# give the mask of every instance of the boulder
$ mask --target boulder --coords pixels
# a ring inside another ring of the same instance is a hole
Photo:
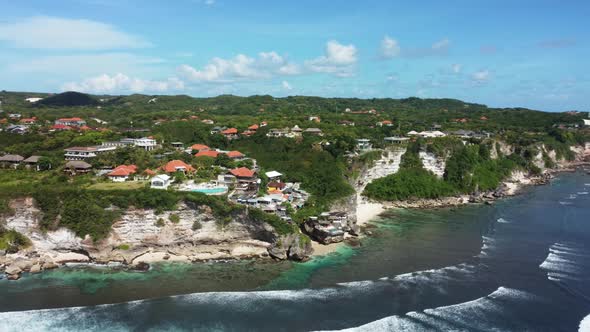
[[[42,270],[42,268],[40,264],[38,263],[36,264],[35,264],[31,267],[29,272],[33,274],[40,273]]]
[[[313,249],[311,245],[311,242],[308,237],[302,234],[296,233],[297,234],[292,234],[281,236],[267,249],[270,256],[276,259],[282,260],[291,259],[289,260],[303,261],[308,259],[313,253]]]
[[[150,269],[150,265],[148,263],[142,262],[140,262],[132,266],[132,270],[142,272],[148,271]]]
[[[20,277],[21,272],[22,274],[22,269],[16,265],[11,265],[7,267],[6,267],[5,271],[8,280],[18,280]]]
[[[43,263],[43,269],[46,270],[50,269],[54,269],[58,267],[58,265],[51,261]]]

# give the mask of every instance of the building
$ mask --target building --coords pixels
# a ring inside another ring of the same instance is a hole
[[[313,121],[317,123],[321,122],[321,120],[319,116],[309,116],[308,119],[309,121]]]
[[[237,183],[236,189],[243,191],[257,191],[258,189],[257,182],[259,181],[255,175],[256,172],[245,167],[241,167],[235,169],[229,170],[231,175],[235,176]]]
[[[268,133],[265,135],[268,137],[275,137],[273,138],[285,137],[287,136],[289,132],[288,128],[286,129],[270,129]]]
[[[34,97],[28,97],[30,98],[25,98],[25,102],[26,101],[30,103],[35,103],[43,99],[44,98]]]
[[[306,134],[308,134],[318,136],[323,136],[323,133],[321,129],[317,128],[308,128],[303,132]]]
[[[195,154],[195,157],[204,157],[217,158],[219,154],[219,152],[218,151],[210,150],[202,150]]]
[[[155,149],[157,145],[157,143],[155,139],[148,137],[142,137],[144,138],[135,139],[134,141],[134,145],[139,148],[141,148],[147,151],[151,151]]]
[[[86,125],[86,121],[78,117],[74,117],[70,118],[62,118],[55,120],[55,125],[60,125],[71,126],[80,127]]]
[[[282,175],[282,174],[276,171],[269,171],[271,172],[266,172],[265,174],[268,179],[272,181],[276,181],[280,182],[280,178]]]
[[[344,126],[355,126],[355,123],[353,121],[345,120],[341,120],[337,123],[339,123],[339,125]]]
[[[155,189],[162,189],[167,190],[171,183],[171,177],[167,175],[163,174],[162,174],[160,175],[153,176],[150,182],[150,188]]]
[[[585,127],[586,126],[590,126],[590,119],[583,119]]]
[[[162,170],[167,173],[183,172],[184,173],[191,173],[195,171],[195,169],[191,166],[180,160],[173,160],[162,166]]]
[[[29,127],[24,125],[10,125],[12,126],[8,126],[5,131],[12,134],[17,134],[22,135],[26,134],[29,130]]]
[[[321,243],[326,244],[340,242],[344,240],[345,231],[346,232],[351,230],[348,223],[348,215],[344,212],[323,212],[320,216],[314,217],[310,217],[304,224],[304,229],[312,238]]]
[[[195,152],[207,151],[211,149],[206,145],[200,144],[199,144],[195,144],[191,146],[191,152],[197,151]]]
[[[22,161],[28,169],[33,168],[38,171],[40,171],[41,170],[39,164],[38,166],[39,161],[41,158],[41,156],[31,156]]]
[[[238,130],[235,128],[229,128],[220,132],[220,133],[228,139],[234,139],[238,138]]]
[[[357,143],[356,146],[358,150],[369,150],[373,147],[372,146],[370,139],[356,139]]]
[[[385,143],[394,144],[401,144],[408,141],[410,139],[406,137],[385,137],[384,139]]]
[[[380,127],[385,126],[389,127],[393,126],[393,122],[389,120],[385,120],[383,121],[377,122],[376,125]]]
[[[7,154],[8,155],[1,156],[0,159],[0,164],[4,167],[8,167],[17,168],[21,163],[24,159],[25,158],[19,155]]]
[[[106,175],[114,182],[123,182],[128,180],[130,176],[131,176],[137,172],[137,166],[135,165],[121,165],[116,167],[113,171]]]
[[[84,161],[74,160],[75,161],[70,161],[66,163],[64,168],[64,172],[69,173],[72,175],[83,174],[84,174],[88,173],[92,171],[92,166]]]
[[[19,123],[22,125],[28,125],[26,126],[35,125],[37,121],[37,119],[36,117],[32,117],[30,118],[26,118],[20,119]]]
[[[96,157],[98,154],[113,151],[118,147],[114,146],[110,146],[100,145],[102,146],[78,147],[73,147],[64,149],[65,153],[64,157],[67,160],[83,160]]]
[[[184,144],[181,142],[172,142],[171,145],[174,149],[181,150],[185,149],[184,148]]]
[[[235,151],[230,151],[225,154],[231,159],[238,160],[240,160],[245,158],[245,155],[242,153],[238,151],[234,150]]]

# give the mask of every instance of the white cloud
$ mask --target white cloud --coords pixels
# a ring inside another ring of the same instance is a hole
[[[483,70],[476,72],[471,75],[471,78],[474,83],[479,84],[487,82],[490,78],[490,72],[487,70]]]
[[[342,77],[353,76],[353,67],[357,61],[357,50],[355,46],[351,44],[347,45],[340,44],[339,42],[333,40],[327,42],[325,50],[325,55],[316,58],[305,62],[306,67],[313,72],[330,73]]]
[[[30,74],[34,73],[45,74],[50,74],[54,76],[75,78],[92,76],[108,72],[120,72],[133,73],[133,75],[153,75],[159,72],[159,66],[165,63],[163,59],[154,57],[140,56],[128,53],[101,53],[97,54],[66,55],[41,57],[28,60],[17,61],[16,59],[10,61],[14,63],[12,63],[5,68],[10,72],[18,74]]]
[[[216,1],[214,0],[205,0],[205,1],[204,3],[209,6],[214,5]]]
[[[178,91],[184,89],[184,82],[176,78],[172,78],[162,81],[146,80],[130,77],[121,73],[112,76],[105,74],[83,80],[82,82],[69,82],[61,86],[62,91],[74,91],[94,93],[113,93],[130,92],[134,93],[149,92],[157,92],[159,93],[171,91]]]
[[[381,42],[381,56],[384,58],[392,58],[397,56],[400,55],[401,51],[398,41],[388,36],[385,36]]]
[[[274,52],[262,52],[255,58],[240,54],[230,59],[226,59],[215,57],[204,67],[200,70],[185,64],[180,66],[178,70],[181,75],[192,81],[223,82],[229,82],[240,79],[261,79],[270,78],[276,75],[295,75],[300,73],[297,65],[289,62],[283,57]]]
[[[294,88],[286,81],[282,81],[282,87],[286,90],[291,90]]]
[[[453,64],[451,68],[453,73],[458,74],[460,73],[462,69],[462,65],[460,64]]]
[[[139,37],[119,31],[112,25],[84,19],[71,19],[42,16],[34,16],[15,23],[6,23],[0,24],[0,41],[5,41],[18,48],[44,49],[63,49],[96,50],[119,49],[149,47],[150,43]]]
[[[412,58],[416,58],[432,56],[446,55],[452,42],[446,38],[435,42],[429,47],[407,48],[402,49],[398,41],[386,35],[381,41],[380,50],[380,56],[385,59],[389,59],[400,56]]]
[[[434,50],[443,50],[447,49],[450,45],[450,40],[445,38],[446,39],[443,39],[434,43],[431,48]]]

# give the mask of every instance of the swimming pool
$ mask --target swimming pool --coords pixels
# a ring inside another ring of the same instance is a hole
[[[199,192],[204,193],[208,195],[212,195],[219,194],[226,192],[228,188],[226,187],[216,187],[212,188],[201,188],[190,190],[193,192]]]

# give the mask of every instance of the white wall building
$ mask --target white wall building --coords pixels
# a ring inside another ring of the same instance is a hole
[[[153,189],[162,189],[167,190],[171,183],[171,177],[167,175],[163,174],[159,175],[155,175],[151,180],[151,186],[149,186]]]

